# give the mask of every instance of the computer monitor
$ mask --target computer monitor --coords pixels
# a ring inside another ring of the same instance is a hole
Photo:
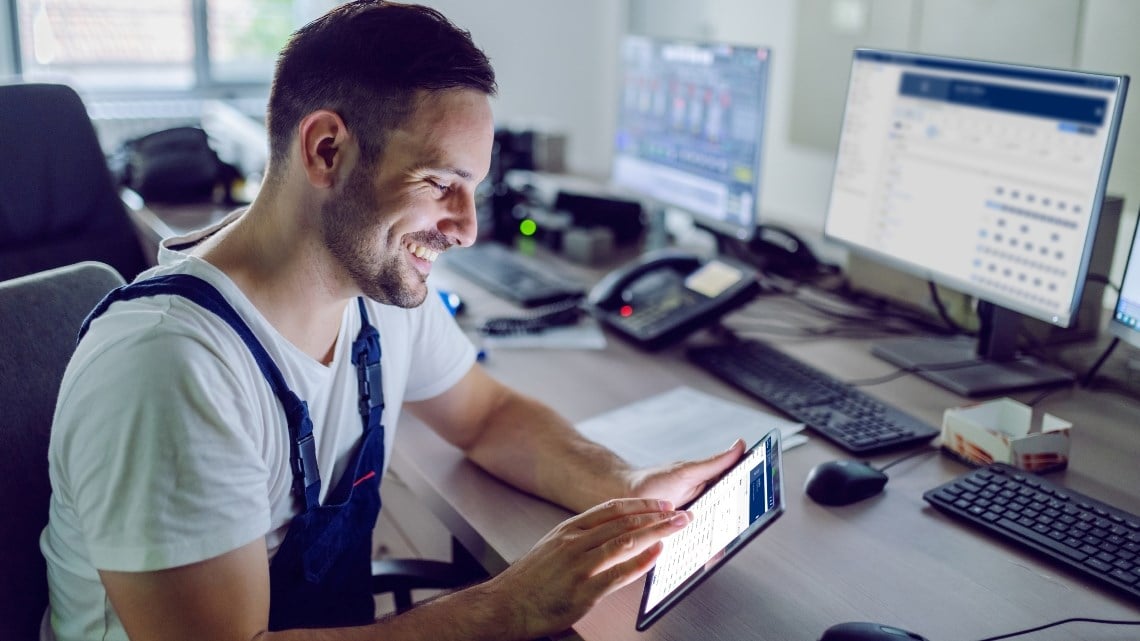
[[[620,62],[622,75],[612,175],[615,187],[632,191],[658,205],[675,207],[692,215],[697,225],[742,240],[749,240],[755,231],[760,190],[762,145],[770,51],[763,47],[687,42],[628,35],[621,42]]]
[[[1134,232],[1113,314],[1108,326],[1110,333],[1136,347],[1140,347],[1140,245],[1140,219]]]
[[[1073,381],[1074,374],[1017,353],[1019,313],[1063,328],[1071,325],[1081,297],[1128,83],[1128,77],[859,48],[853,58],[824,234],[868,258],[977,298],[981,323],[978,340],[960,337],[951,340],[908,338],[875,345],[874,353],[966,396],[988,395]]]

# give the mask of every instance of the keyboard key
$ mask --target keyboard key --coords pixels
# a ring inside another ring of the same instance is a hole
[[[502,245],[488,242],[446,252],[441,259],[441,264],[478,284],[497,296],[526,307],[540,306],[584,296],[585,287],[555,274],[535,260],[520,254]]]
[[[926,442],[939,434],[940,430],[873,397],[762,342],[749,339],[721,345],[696,347],[688,351],[689,359],[715,376],[737,387],[777,409],[850,452],[860,454],[868,454],[893,448],[916,445]]]
[[[1056,486],[1048,479],[1019,472],[1004,464],[995,464],[971,472],[925,493],[923,498],[936,508],[1009,542],[1031,549],[1086,576],[1099,580],[1140,601],[1140,543],[1128,539],[1136,533],[1127,524],[1138,522],[1138,517],[1123,510]],[[982,495],[991,490],[1009,501],[1004,513],[998,514],[993,506],[985,507]],[[1037,509],[1026,508],[1015,510],[1022,498],[1028,504],[1040,503]],[[1036,501],[1037,495],[1046,495],[1047,501]]]

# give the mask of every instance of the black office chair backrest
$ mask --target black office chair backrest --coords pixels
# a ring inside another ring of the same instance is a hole
[[[50,491],[47,456],[50,428],[62,376],[74,349],[78,330],[85,316],[107,292],[123,283],[123,279],[107,265],[87,262],[0,282],[0,409],[0,444],[4,466],[0,473],[0,496],[4,497],[0,528],[0,639],[14,641],[37,640],[40,620],[47,603],[46,565],[39,548],[39,536],[47,522]]]
[[[5,155],[0,170],[0,280],[88,260],[103,262],[112,266],[128,281],[148,266],[139,238],[118,193],[92,123],[80,98],[70,86],[46,84],[14,84],[0,86],[0,147]]]

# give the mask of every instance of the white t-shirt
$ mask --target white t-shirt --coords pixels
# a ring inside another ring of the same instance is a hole
[[[94,322],[65,370],[48,450],[52,492],[49,523],[40,539],[49,575],[51,626],[58,641],[127,639],[95,570],[144,571],[176,567],[212,558],[264,537],[272,558],[298,508],[291,491],[290,437],[282,408],[248,349],[231,327],[214,314],[179,296],[160,296],[119,302]],[[163,243],[158,266],[139,277],[188,273],[212,283],[241,315],[282,372],[289,387],[307,403],[314,427],[323,498],[337,482],[362,430],[350,347],[361,325],[356,301],[346,307],[331,365],[324,366],[284,339],[258,312],[226,275],[204,261],[172,250],[205,236],[200,233]],[[433,290],[420,308],[403,309],[367,301],[369,319],[381,334],[386,467],[403,401],[425,400],[446,391],[463,377],[474,363],[475,351]]]

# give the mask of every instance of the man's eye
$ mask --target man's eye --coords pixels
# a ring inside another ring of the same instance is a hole
[[[432,186],[442,193],[446,193],[450,188],[450,186],[443,184],[431,179],[428,179],[427,182]]]

